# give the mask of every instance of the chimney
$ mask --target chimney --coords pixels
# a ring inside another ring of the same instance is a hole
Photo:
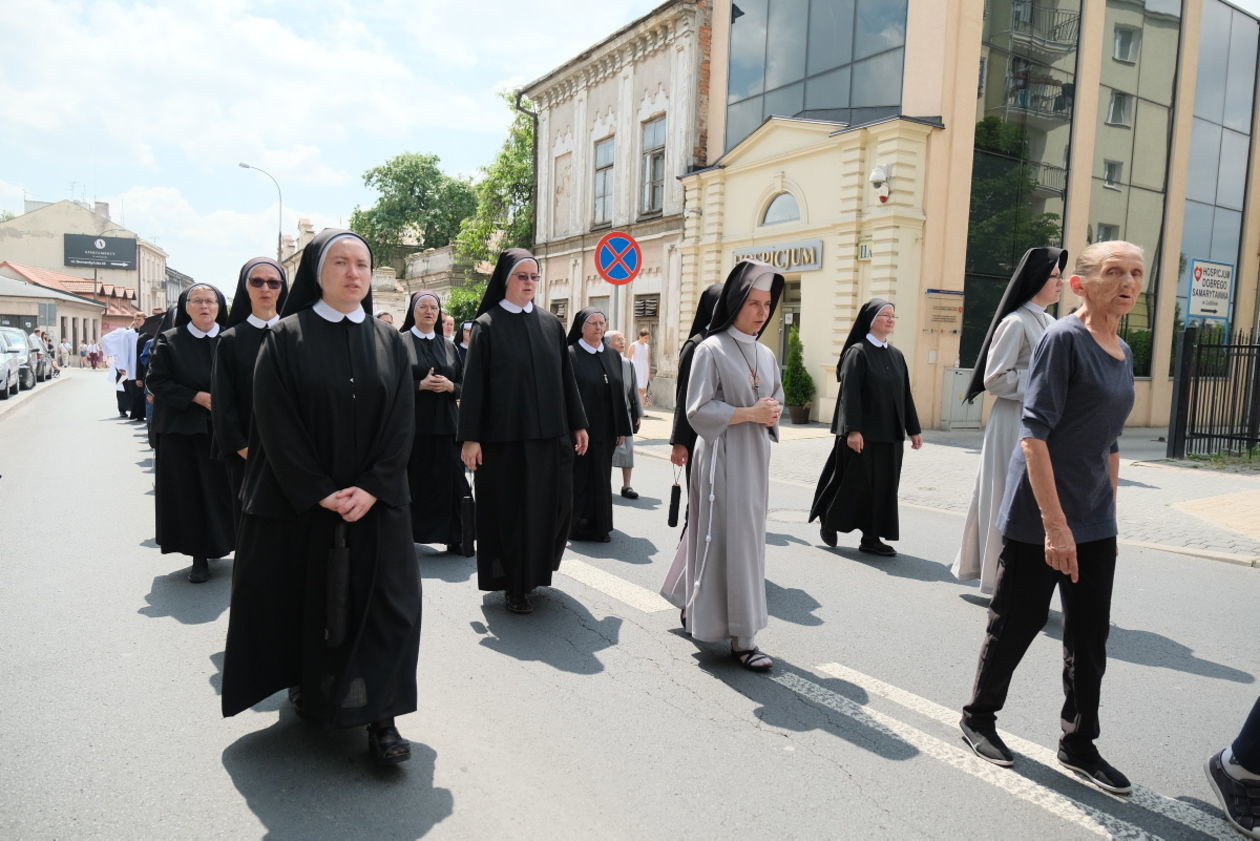
[[[109,204],[106,202],[96,201],[94,204],[94,213],[99,217],[105,220],[109,220]]]

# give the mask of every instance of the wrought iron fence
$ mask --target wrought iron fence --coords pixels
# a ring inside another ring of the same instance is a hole
[[[1167,452],[1169,457],[1180,458],[1188,454],[1213,455],[1220,453],[1241,454],[1260,445],[1260,334],[1239,331],[1231,335],[1222,328],[1187,327],[1180,336],[1174,379],[1174,397]]]

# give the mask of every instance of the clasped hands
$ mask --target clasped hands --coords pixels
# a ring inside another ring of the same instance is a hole
[[[419,383],[418,389],[422,391],[445,392],[453,391],[455,387],[453,382],[441,374],[435,374],[434,369],[430,368],[428,373]]]
[[[356,486],[352,486],[330,494],[320,501],[320,506],[340,515],[345,522],[350,523],[356,522],[366,515],[377,500],[374,495]]]

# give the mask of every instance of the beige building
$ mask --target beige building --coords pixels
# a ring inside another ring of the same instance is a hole
[[[7,262],[0,262],[0,326],[20,327],[28,333],[38,329],[46,329],[58,343],[65,338],[76,350],[80,341],[95,342],[109,329],[101,322],[110,306],[107,302],[92,300],[73,292],[69,287],[82,282],[79,278]]]
[[[146,312],[167,305],[165,285],[167,253],[155,244],[145,240],[110,217],[108,204],[100,201],[91,206],[68,199],[51,203],[26,201],[26,213],[0,223],[0,259],[94,281],[103,286],[122,287],[133,290],[139,307]],[[113,241],[130,239],[134,243],[123,243],[126,251],[121,257],[128,264],[128,268],[111,268],[107,266],[67,265],[67,258],[74,247],[68,236],[100,239],[113,245]]]
[[[536,253],[544,280],[542,303],[567,324],[580,308],[596,305],[608,315],[610,327],[634,336],[641,327],[651,331],[652,365],[658,379],[653,389],[660,405],[671,405],[677,352],[682,340],[679,324],[691,318],[680,309],[684,196],[680,176],[705,161],[710,21],[709,0],[670,0],[523,89],[538,113]],[[594,250],[602,237],[613,230],[631,234],[643,249],[637,277],[629,284],[613,285],[603,280],[596,271]]]
[[[1149,281],[1142,302],[1121,330],[1134,350],[1138,398],[1129,424],[1157,427],[1168,423],[1172,385],[1169,365],[1177,332],[1188,320],[1207,319],[1239,329],[1255,325],[1260,252],[1260,172],[1257,163],[1256,58],[1260,24],[1221,0],[1042,0],[892,0],[842,5],[812,0],[792,4],[742,3],[733,23],[731,0],[713,0],[707,167],[683,175],[685,227],[676,307],[669,310],[675,334],[689,322],[700,289],[724,278],[739,257],[755,254],[783,268],[788,292],[763,340],[783,358],[785,328],[799,324],[808,368],[818,386],[811,417],[829,420],[837,395],[834,371],[842,340],[862,302],[876,295],[894,301],[900,318],[893,340],[908,359],[916,403],[925,426],[975,426],[979,410],[961,403],[959,394],[1002,289],[1026,247],[1061,244],[1075,255],[1089,242],[1113,238],[1131,239],[1146,249]],[[1226,308],[1203,309],[1188,268],[1198,259],[1231,265],[1235,282]],[[1059,313],[1076,305],[1069,291]]]

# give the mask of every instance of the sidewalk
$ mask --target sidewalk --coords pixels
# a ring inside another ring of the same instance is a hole
[[[1232,473],[1166,460],[1163,429],[1127,428],[1120,442],[1121,464],[1119,499],[1120,542],[1260,568],[1260,474]],[[927,430],[921,451],[906,450],[899,498],[905,504],[965,515],[972,493],[983,434],[980,430],[952,431]],[[776,480],[813,487],[834,442],[826,424],[791,425],[781,425],[781,442],[772,455],[771,476]],[[668,459],[671,414],[652,409],[643,420],[635,451]]]

